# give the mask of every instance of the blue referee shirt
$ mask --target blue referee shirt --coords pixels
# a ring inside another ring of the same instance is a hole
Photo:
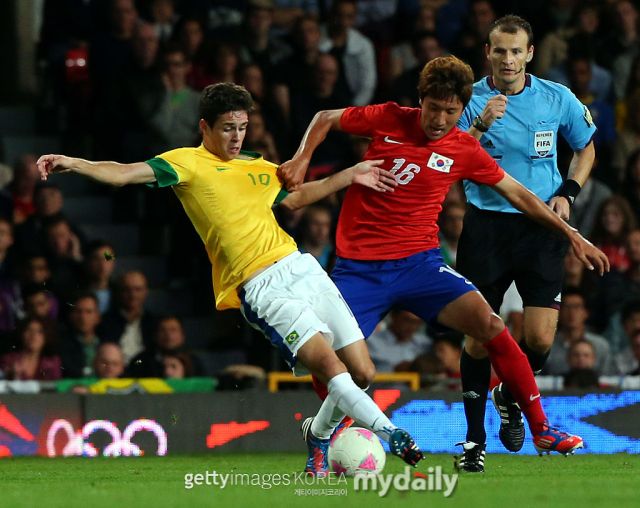
[[[547,203],[558,191],[563,182],[557,166],[557,142],[558,132],[564,137],[572,149],[577,151],[586,147],[596,132],[596,128],[588,110],[569,89],[562,85],[526,74],[525,87],[521,93],[508,96],[507,112],[502,119],[497,119],[480,140],[481,145],[498,163],[504,170]],[[473,118],[481,114],[490,97],[501,93],[494,86],[491,75],[474,84],[473,95],[456,126],[465,131],[471,127]],[[514,213],[519,213],[507,201],[490,188],[465,181],[464,185],[467,201],[481,209]]]

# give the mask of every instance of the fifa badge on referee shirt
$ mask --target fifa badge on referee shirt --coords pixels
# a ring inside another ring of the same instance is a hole
[[[446,173],[450,173],[451,167],[455,161],[434,152],[431,155],[427,164],[427,167],[434,170]]]
[[[294,331],[285,337],[285,341],[290,345],[292,345],[295,341],[299,339],[299,334],[295,331]]]

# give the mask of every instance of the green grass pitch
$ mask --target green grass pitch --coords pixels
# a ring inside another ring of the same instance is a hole
[[[205,472],[262,474],[289,473],[299,471],[306,457],[301,454],[218,454],[212,455],[123,458],[65,458],[21,457],[0,459],[0,507],[68,508],[131,507],[176,507],[195,508],[212,506],[225,508],[348,507],[495,507],[526,508],[534,506],[572,508],[640,507],[640,456],[627,454],[605,455],[547,456],[487,455],[485,474],[460,475],[455,491],[448,500],[439,492],[399,492],[393,489],[383,499],[374,492],[355,492],[352,483],[338,486],[348,492],[346,496],[296,496],[297,485],[279,486],[264,490],[257,486],[227,486],[223,489],[212,485],[195,486],[189,490],[185,489],[184,474]],[[447,455],[429,455],[417,470],[426,474],[429,467],[442,466],[444,473],[453,473],[453,458]],[[389,455],[384,473],[403,473],[404,463]]]

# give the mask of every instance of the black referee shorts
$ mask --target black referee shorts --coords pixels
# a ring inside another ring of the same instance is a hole
[[[568,249],[568,240],[533,221],[520,213],[507,213],[481,210],[472,205],[468,205],[462,232],[458,246],[456,270],[470,280],[484,296],[495,312],[499,312],[505,293],[514,280],[525,307],[529,306],[559,309],[564,274],[563,261]]]

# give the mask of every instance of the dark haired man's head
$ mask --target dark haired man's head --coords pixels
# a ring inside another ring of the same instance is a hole
[[[494,82],[497,88],[508,93],[512,87],[520,85],[524,88],[525,78],[524,74],[527,63],[533,58],[533,35],[530,24],[519,16],[509,15],[496,20],[489,32],[487,44],[485,48],[487,57],[491,64]]]
[[[455,126],[461,115],[464,108],[470,100],[473,88],[473,73],[470,66],[454,56],[435,58],[425,66],[420,75],[418,89],[422,111],[420,119],[421,128],[430,140],[437,140],[442,138]]]
[[[424,31],[416,34],[411,39],[411,46],[414,54],[420,65],[425,65],[432,60],[443,55],[443,51],[435,33]]]
[[[75,296],[72,302],[73,304],[69,312],[69,321],[75,333],[79,334],[90,339],[95,336],[95,331],[100,321],[101,317],[98,308],[98,300],[94,293],[90,292],[84,292]]]
[[[248,123],[248,113],[252,110],[253,102],[251,96],[244,87],[229,83],[219,83],[205,88],[201,95],[200,104],[200,128],[203,134],[204,145],[209,151],[224,160],[230,160],[238,156],[245,136]]]
[[[51,310],[52,303],[45,285],[43,284],[32,283],[24,286],[22,290],[22,295],[27,316],[28,317],[36,317],[44,319],[48,318]]]
[[[156,339],[159,349],[166,351],[176,350],[182,347],[185,341],[185,335],[182,326],[181,320],[176,315],[168,315],[163,317],[158,321]]]
[[[47,182],[39,182],[34,189],[33,199],[35,214],[39,217],[50,217],[62,211],[63,205],[63,194],[57,185]]]

